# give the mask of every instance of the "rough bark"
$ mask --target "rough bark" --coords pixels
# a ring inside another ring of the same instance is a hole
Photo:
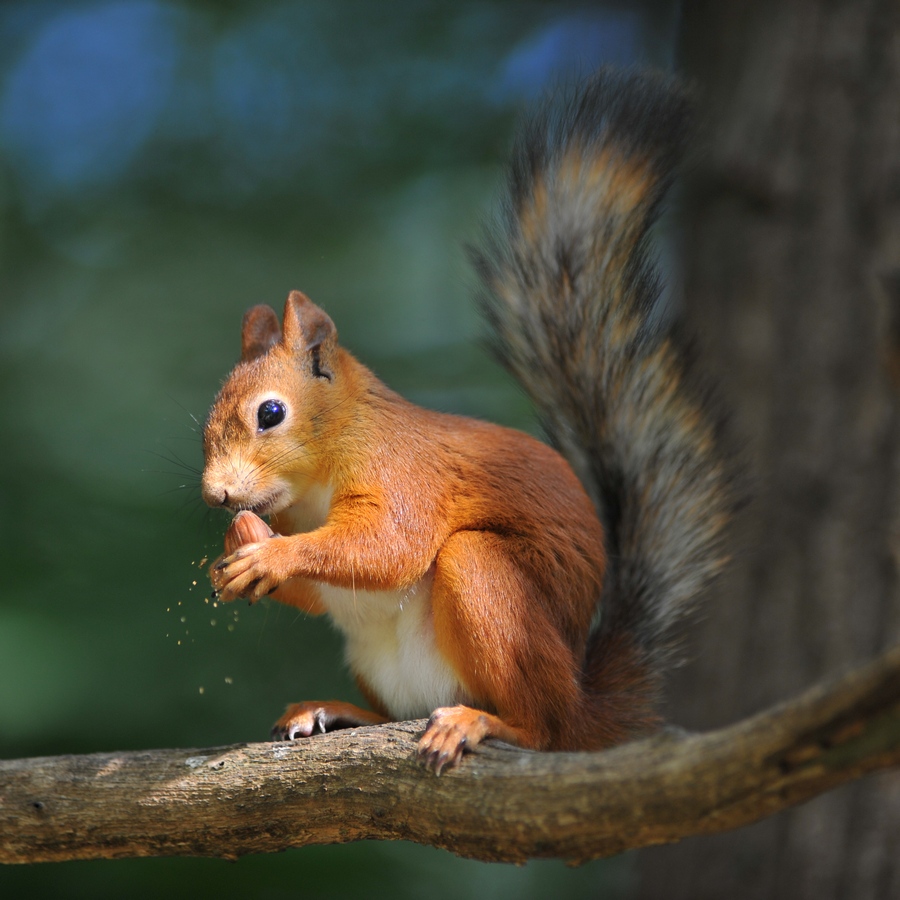
[[[706,728],[736,715],[746,715],[895,640],[900,622],[897,585],[898,433],[896,382],[889,377],[897,352],[896,315],[888,303],[900,262],[900,7],[895,0],[740,2],[691,2],[685,8],[683,55],[686,71],[696,79],[709,131],[687,195],[685,303],[730,414],[734,442],[744,448],[753,500],[744,517],[731,571],[709,602],[709,617],[693,642],[696,661],[680,678],[671,711],[674,721]],[[900,897],[900,777],[895,773],[830,795],[752,829],[643,856],[641,895],[650,898],[863,898]]]
[[[437,778],[415,763],[415,742],[424,722],[399,723],[325,735],[304,741],[238,745],[208,750],[165,750],[0,761],[0,863],[162,855],[199,855],[231,858],[316,843],[336,843],[369,838],[414,840],[480,859],[514,861],[546,856],[582,861],[637,847],[738,827],[866,773],[900,764],[900,645],[876,661],[826,686],[816,687],[794,701],[730,727],[702,735],[670,732],[602,753],[542,754],[488,745],[466,758],[460,768]]]

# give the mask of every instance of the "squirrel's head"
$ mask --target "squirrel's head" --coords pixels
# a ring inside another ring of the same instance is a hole
[[[300,499],[312,483],[319,480],[324,467],[328,432],[334,427],[332,412],[339,408],[346,389],[342,379],[336,329],[330,317],[299,291],[292,291],[285,304],[282,328],[272,308],[261,304],[250,309],[243,318],[241,359],[222,387],[207,417],[203,437],[205,463],[202,480],[202,495],[208,505],[236,510],[249,509],[261,515],[278,512]]]

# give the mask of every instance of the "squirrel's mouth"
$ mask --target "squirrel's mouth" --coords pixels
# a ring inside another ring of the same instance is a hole
[[[261,517],[268,516],[281,511],[287,504],[282,492],[264,497],[254,502],[243,502],[236,504],[231,508],[233,513],[237,513],[243,511],[249,511]]]

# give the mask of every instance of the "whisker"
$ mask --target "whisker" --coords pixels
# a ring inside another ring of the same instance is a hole
[[[143,452],[153,455],[162,460],[181,469],[185,472],[199,477],[202,473],[202,469],[186,462],[174,453],[170,455],[145,448]]]
[[[182,478],[186,475],[196,475],[199,473],[181,470],[182,471],[175,471],[160,469],[149,469],[145,468],[140,471],[150,474],[158,474]],[[195,479],[190,486],[195,487],[199,489],[199,479]]]
[[[204,513],[204,515],[208,516],[210,509],[199,494],[195,494],[193,495],[187,495],[182,502],[182,509],[189,506],[191,507],[192,511],[198,510]]]
[[[184,490],[189,490],[197,487],[194,485],[182,484],[171,488],[159,491],[157,495],[162,496],[178,492]],[[198,500],[200,499],[199,495],[194,498],[189,498]],[[176,473],[160,473],[163,474],[178,474]],[[154,469],[149,471],[155,471]]]
[[[195,415],[182,404],[177,399],[171,395],[167,394],[167,397],[184,411],[193,421],[197,427],[197,428],[202,430],[202,424]],[[187,426],[192,432],[197,430]]]

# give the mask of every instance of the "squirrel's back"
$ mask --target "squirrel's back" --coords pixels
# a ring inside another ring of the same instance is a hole
[[[689,387],[678,355],[660,321],[660,281],[649,247],[649,234],[683,151],[689,115],[687,99],[668,77],[659,74],[603,70],[564,98],[554,97],[525,124],[514,147],[508,180],[482,243],[473,255],[481,279],[480,304],[491,329],[496,355],[527,391],[551,441],[569,459],[595,503],[606,529],[609,560],[601,614],[586,667],[589,688],[613,702],[624,680],[611,678],[608,663],[627,644],[636,666],[653,676],[625,692],[651,693],[672,643],[673,626],[722,564],[721,535],[730,508],[723,469],[699,395]],[[635,699],[622,696],[623,707]]]

